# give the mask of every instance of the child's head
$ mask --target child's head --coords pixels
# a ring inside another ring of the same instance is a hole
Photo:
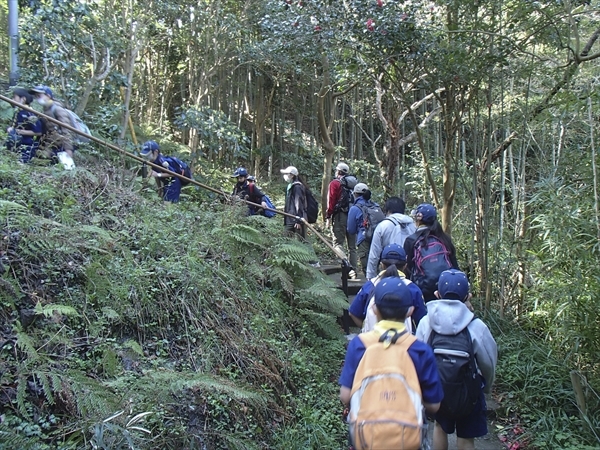
[[[383,250],[380,257],[380,262],[384,268],[382,269],[387,269],[389,266],[394,265],[402,271],[407,261],[407,257],[403,247],[397,244],[393,243],[386,246]]]
[[[152,140],[146,142],[143,144],[140,152],[141,156],[145,158],[150,161],[155,161],[160,153],[160,148],[158,143]]]
[[[20,88],[14,88],[13,93],[13,100],[22,104],[29,105],[32,103],[33,99],[33,95],[29,93],[26,89]]]
[[[438,289],[435,294],[441,299],[459,300],[466,303],[470,298],[469,287],[469,283],[465,273],[456,269],[452,269],[441,272],[438,282]]]
[[[387,320],[404,321],[407,317],[411,315],[414,308],[413,305],[411,292],[402,279],[396,275],[383,278],[376,284],[374,291],[374,296],[375,310],[376,314],[379,319]]]
[[[436,208],[432,205],[427,203],[421,203],[413,212],[413,217],[417,225],[433,225],[437,218],[437,212]]]

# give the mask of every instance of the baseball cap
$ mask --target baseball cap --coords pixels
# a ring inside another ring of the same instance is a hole
[[[279,171],[283,174],[291,174],[295,176],[298,176],[299,173],[296,167],[292,166],[290,166],[288,167]]]
[[[349,172],[349,167],[347,164],[340,162],[336,167],[336,169],[335,170],[343,173],[346,174]]]
[[[413,214],[414,218],[426,224],[433,224],[437,218],[437,213],[436,209],[433,205],[426,203],[422,203],[414,210]]]
[[[364,183],[357,183],[354,188],[353,191],[354,194],[363,194],[368,190],[368,186]]]
[[[375,287],[374,292],[374,301],[377,306],[389,307],[396,308],[413,306],[412,296],[409,289],[404,282],[402,278],[398,277],[388,277],[380,280]]]
[[[402,262],[406,262],[407,258],[405,251],[402,246],[395,243],[393,243],[384,247],[384,248],[381,254],[381,260],[388,260]]]
[[[438,281],[438,291],[442,299],[451,299],[464,301],[469,293],[469,284],[468,279],[465,273],[456,269],[442,271]]]
[[[19,97],[25,98],[25,104],[29,104],[33,101],[33,97],[31,93],[27,90],[23,88],[22,88],[17,87],[13,89],[13,95],[15,95]]]
[[[140,153],[142,156],[146,157],[151,155],[153,151],[158,150],[159,150],[159,146],[157,142],[156,142],[152,140],[145,142],[142,146]]]
[[[53,94],[52,90],[48,87],[43,85],[39,85],[29,90],[29,93],[34,94],[45,94],[52,99],[53,98]]]
[[[233,178],[242,177],[246,177],[248,176],[248,172],[246,168],[242,167],[238,167],[231,176]]]

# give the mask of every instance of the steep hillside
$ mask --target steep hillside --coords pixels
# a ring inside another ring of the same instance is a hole
[[[342,448],[345,442],[344,429],[338,415],[337,380],[345,342],[335,320],[346,301],[343,294],[306,262],[315,257],[312,247],[284,238],[280,219],[244,216],[244,208],[207,200],[164,205],[128,171],[103,163],[84,163],[71,173],[58,167],[18,166],[12,155],[3,154],[0,166],[1,261],[5,270],[0,279],[1,330],[0,339],[0,448],[49,449],[103,448],[202,449],[233,448]]]

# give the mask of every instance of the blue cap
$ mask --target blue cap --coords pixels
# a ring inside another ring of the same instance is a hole
[[[421,203],[416,209],[414,213],[415,219],[421,221],[422,223],[432,225],[437,218],[437,213],[436,209],[433,205],[426,203]]]
[[[45,94],[51,98],[52,100],[53,98],[53,93],[51,89],[47,86],[41,85],[31,88],[29,92],[33,94]]]
[[[380,260],[386,260],[402,262],[407,262],[407,256],[403,247],[395,243],[393,243],[386,246],[382,251]]]
[[[438,281],[438,291],[442,299],[451,299],[464,301],[467,297],[469,293],[469,284],[468,279],[465,273],[456,269],[442,271]]]
[[[377,306],[389,307],[396,308],[413,306],[412,294],[401,277],[387,277],[380,280],[375,287],[374,292],[374,301]]]
[[[235,170],[235,172],[230,176],[233,177],[238,177],[242,176],[247,177],[248,175],[248,171],[244,167],[240,167]]]
[[[140,153],[143,156],[147,156],[151,155],[153,151],[159,150],[159,146],[157,142],[151,140],[146,142],[142,145],[142,147]]]

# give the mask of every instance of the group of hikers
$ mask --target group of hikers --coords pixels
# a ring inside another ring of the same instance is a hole
[[[8,149],[19,154],[19,162],[28,163],[36,156],[53,159],[62,162],[66,169],[74,168],[73,154],[76,149],[77,140],[70,130],[22,108],[16,108],[10,125],[7,129],[8,137],[6,144]],[[28,107],[35,101],[42,107],[44,115],[52,117],[57,120],[68,125],[73,125],[79,118],[71,111],[67,109],[58,101],[54,97],[53,91],[47,86],[40,85],[30,89],[20,88],[13,88],[13,100]]]
[[[405,203],[400,197],[389,197],[382,210],[372,199],[369,187],[351,175],[348,164],[339,163],[328,190],[327,226],[331,226],[334,246],[343,252],[343,246],[347,245],[350,264],[356,269],[358,262],[367,280],[349,306],[349,316],[362,331],[357,335],[350,334],[344,365],[339,379],[341,400],[344,405],[353,449],[425,449],[430,447],[426,436],[428,416],[434,419],[433,450],[448,449],[448,435],[456,432],[458,450],[475,449],[475,438],[487,435],[485,392],[489,393],[494,380],[497,357],[496,343],[485,323],[474,315],[468,278],[459,268],[454,245],[437,220],[437,209],[427,202],[419,205],[409,215],[405,215]]]
[[[428,445],[423,433],[428,426],[424,411],[435,420],[433,446],[435,450],[448,448],[448,434],[456,433],[459,450],[474,449],[474,438],[487,434],[485,393],[489,392],[493,382],[497,357],[496,344],[487,326],[474,315],[467,276],[459,269],[454,245],[437,220],[436,207],[423,202],[409,215],[405,214],[406,205],[401,197],[389,197],[382,208],[372,200],[370,188],[351,174],[348,164],[341,162],[335,167],[335,177],[329,184],[327,196],[326,228],[331,229],[333,246],[340,256],[347,246],[350,268],[358,270],[358,263],[367,280],[348,308],[349,316],[361,330],[361,334],[350,336],[344,364],[339,380],[341,401],[346,406],[352,444],[354,449],[425,449]],[[19,154],[21,162],[28,163],[41,150],[67,164],[76,148],[71,131],[18,107],[8,131],[7,147]],[[296,167],[290,166],[280,171],[286,184],[284,225],[286,233],[304,240],[306,236],[306,224],[316,222],[318,205]],[[140,157],[153,164],[149,176],[156,180],[162,200],[178,203],[182,187],[189,182],[192,172],[186,163],[175,157],[163,155],[157,141],[147,141],[141,146]],[[248,215],[275,216],[275,208],[269,197],[256,185],[256,179],[243,167],[238,167],[231,176],[236,181],[230,197],[248,201]],[[73,123],[73,114],[54,99],[52,90],[44,85],[32,89],[14,88],[13,101],[29,106],[34,99],[43,107],[43,113],[67,124]],[[179,174],[186,178],[177,177],[168,172]]]

